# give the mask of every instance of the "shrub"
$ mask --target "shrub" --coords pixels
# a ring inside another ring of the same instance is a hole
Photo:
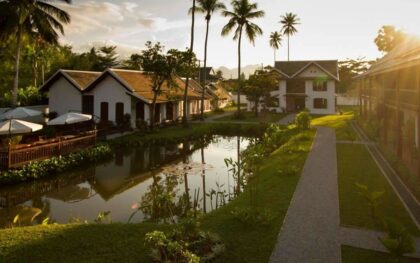
[[[389,220],[385,220],[385,224],[387,231],[387,236],[383,238],[379,238],[381,242],[394,258],[395,262],[399,262],[399,260],[404,254],[411,253],[415,252],[415,245],[413,239],[405,228],[400,224],[394,221],[387,219]]]
[[[306,130],[310,128],[311,117],[310,116],[308,110],[304,109],[306,110],[304,110],[296,115],[295,122],[296,125],[299,130]]]
[[[113,153],[110,147],[106,145],[102,145],[92,148],[83,150],[64,156],[53,157],[49,159],[30,163],[19,169],[5,171],[0,174],[0,183],[12,183],[45,177],[77,167],[84,164],[90,164],[104,159],[110,157]]]

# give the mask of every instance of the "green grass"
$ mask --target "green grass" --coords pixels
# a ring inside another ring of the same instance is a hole
[[[299,135],[292,137],[287,144],[281,147],[264,160],[259,175],[251,181],[243,194],[222,208],[204,216],[202,224],[203,228],[219,234],[226,246],[226,251],[216,262],[267,262],[270,256],[300,176],[282,174],[281,170],[290,165],[302,169],[308,153],[310,150],[315,132],[311,131],[304,132],[309,135],[309,139]],[[40,226],[0,230],[0,254],[6,262],[133,262],[148,262],[147,250],[144,246],[144,234],[157,229],[164,229],[168,226],[143,223],[141,224],[76,225],[60,225]],[[248,208],[252,199],[256,207],[270,211],[274,218],[266,225],[256,225],[246,226],[234,217],[231,213],[235,208]],[[251,200],[251,188],[257,188],[257,193]],[[284,147],[300,149],[298,151],[284,151]]]
[[[420,234],[405,208],[372,158],[366,149],[364,145],[337,144],[337,155],[340,214],[341,223],[345,225],[371,229],[376,230],[384,230],[383,226],[379,219],[393,218],[403,225],[413,234],[418,236]],[[369,204],[360,193],[355,183],[367,185],[371,191],[383,191],[384,193],[379,202],[376,212],[378,219],[374,220],[371,216]]]
[[[212,117],[216,117],[215,116],[230,112],[233,112],[237,110],[237,107],[235,106],[227,106],[223,108],[220,109],[223,111],[214,111],[206,112],[205,115],[206,118]]]
[[[243,117],[239,119],[236,119],[233,115],[215,119],[218,121],[227,122],[233,122],[237,121],[240,122],[261,123],[272,123],[280,121],[284,116],[285,118],[285,114],[268,112],[266,113],[259,113],[257,118],[254,112],[247,112],[243,111],[242,113]]]
[[[394,261],[390,254],[384,253],[368,250],[356,248],[348,246],[341,246],[342,258],[342,263],[394,263]],[[400,263],[412,263],[419,262],[418,259],[414,259],[405,257],[399,260]]]
[[[349,140],[353,141],[358,139],[358,137],[354,130],[350,125],[349,121],[354,120],[354,114],[352,111],[348,111],[340,115],[330,115],[315,117],[312,119],[311,124],[313,126],[324,126],[334,128],[336,132],[336,136],[337,140]]]

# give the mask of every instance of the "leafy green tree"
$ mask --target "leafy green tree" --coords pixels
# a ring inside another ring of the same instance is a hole
[[[364,58],[359,58],[355,59],[348,59],[343,61],[339,61],[338,66],[339,74],[340,78],[340,82],[337,83],[337,93],[345,93],[353,88],[353,83],[355,82],[354,78],[360,74],[366,72],[369,68],[373,61],[369,61]]]
[[[209,27],[211,18],[214,13],[218,11],[223,10],[226,8],[224,4],[219,0],[197,0],[197,4],[196,11],[205,14],[206,26],[205,44],[204,53],[204,68],[208,67],[207,66],[207,55],[208,39]],[[201,98],[201,119],[204,120],[204,103],[205,87],[202,91]],[[203,85],[204,88],[206,84],[207,84],[207,80],[206,71],[204,71],[203,81],[202,85]]]
[[[221,32],[222,36],[227,36],[230,32],[235,31],[234,35],[233,40],[238,40],[238,73],[239,85],[237,91],[237,116],[240,117],[240,94],[242,83],[240,78],[241,74],[241,44],[243,31],[244,29],[246,35],[253,45],[257,36],[263,34],[262,29],[256,24],[250,21],[254,19],[263,17],[266,13],[262,10],[258,10],[258,3],[250,3],[249,0],[232,0],[231,4],[233,9],[232,11],[226,10],[222,12],[223,16],[229,18],[228,22],[223,28]]]
[[[381,27],[381,28],[378,32],[378,34],[374,41],[377,46],[378,50],[384,53],[387,53],[400,44],[405,40],[407,36],[405,32],[401,30],[397,30],[394,26],[386,25]]]
[[[296,26],[300,24],[300,20],[296,14],[290,13],[286,13],[285,15],[281,16],[281,20],[280,22],[282,25],[282,33],[285,35],[287,35],[288,43],[288,61],[290,61],[290,37],[298,32]]]
[[[275,90],[277,86],[277,79],[275,75],[269,72],[260,70],[255,72],[254,74],[250,76],[244,88],[244,93],[247,97],[248,100],[254,102],[254,106],[255,114],[258,118],[258,109],[262,98],[266,102],[270,101],[271,92]]]
[[[274,51],[274,64],[276,61],[276,51],[280,48],[282,40],[282,34],[276,31],[271,33],[269,43],[271,48],[272,47]]]
[[[140,56],[140,60],[141,66],[143,70],[149,72],[152,78],[152,83],[153,98],[151,106],[150,115],[150,121],[151,129],[154,129],[155,109],[157,96],[161,93],[161,89],[164,84],[168,85],[168,88],[172,88],[175,84],[173,78],[176,67],[176,62],[175,58],[169,55],[164,54],[163,51],[164,47],[159,43],[153,44],[150,41],[146,43],[146,49],[141,52]]]
[[[70,17],[68,13],[52,4],[51,1],[43,0],[21,0],[17,1],[13,0],[5,0],[0,2],[0,40],[4,41],[12,38],[16,38],[15,69],[15,74],[12,93],[12,102],[14,106],[17,104],[17,93],[19,85],[19,72],[21,55],[22,39],[24,35],[39,37],[48,43],[57,44],[59,35],[58,35],[57,31],[64,35],[64,29],[62,24],[66,24],[70,22]],[[62,0],[58,2],[70,3],[72,0]]]
[[[122,66],[125,68],[135,70],[140,70],[141,68],[141,58],[139,54],[132,54],[129,59],[128,59],[124,61]]]
[[[109,68],[112,68],[117,66],[120,64],[118,60],[118,56],[116,52],[116,46],[103,46],[98,49],[94,49],[96,57],[96,60],[93,66],[93,70],[98,71],[103,71]]]
[[[221,70],[217,70],[216,72],[216,76],[219,80],[223,80],[223,72]]]

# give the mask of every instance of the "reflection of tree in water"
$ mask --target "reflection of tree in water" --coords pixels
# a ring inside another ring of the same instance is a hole
[[[41,197],[37,197],[33,199],[32,200],[32,207],[37,208],[41,210],[41,213],[35,218],[34,223],[39,224],[41,224],[46,218],[51,217],[50,216],[51,210],[51,206],[50,201],[46,199],[42,199]],[[52,219],[50,218],[50,223]]]

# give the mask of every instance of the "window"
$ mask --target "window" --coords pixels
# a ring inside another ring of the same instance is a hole
[[[88,114],[93,115],[94,111],[94,97],[91,95],[84,95],[82,98],[82,113],[84,114]]]
[[[329,106],[328,105],[327,99],[321,98],[317,98],[315,99],[314,100],[314,108],[317,109],[325,109]]]
[[[328,82],[326,81],[318,81],[318,80],[313,82],[313,91],[327,91],[327,86]]]
[[[144,114],[145,114],[144,110],[145,106],[144,102],[140,101],[136,103],[136,119],[144,120],[145,118]]]
[[[121,124],[123,122],[124,118],[124,104],[120,102],[116,103],[115,115],[115,119],[117,124]]]
[[[109,116],[108,109],[109,109],[108,104],[107,102],[101,102],[100,107],[101,110],[100,115],[101,122],[107,122],[109,120]]]

